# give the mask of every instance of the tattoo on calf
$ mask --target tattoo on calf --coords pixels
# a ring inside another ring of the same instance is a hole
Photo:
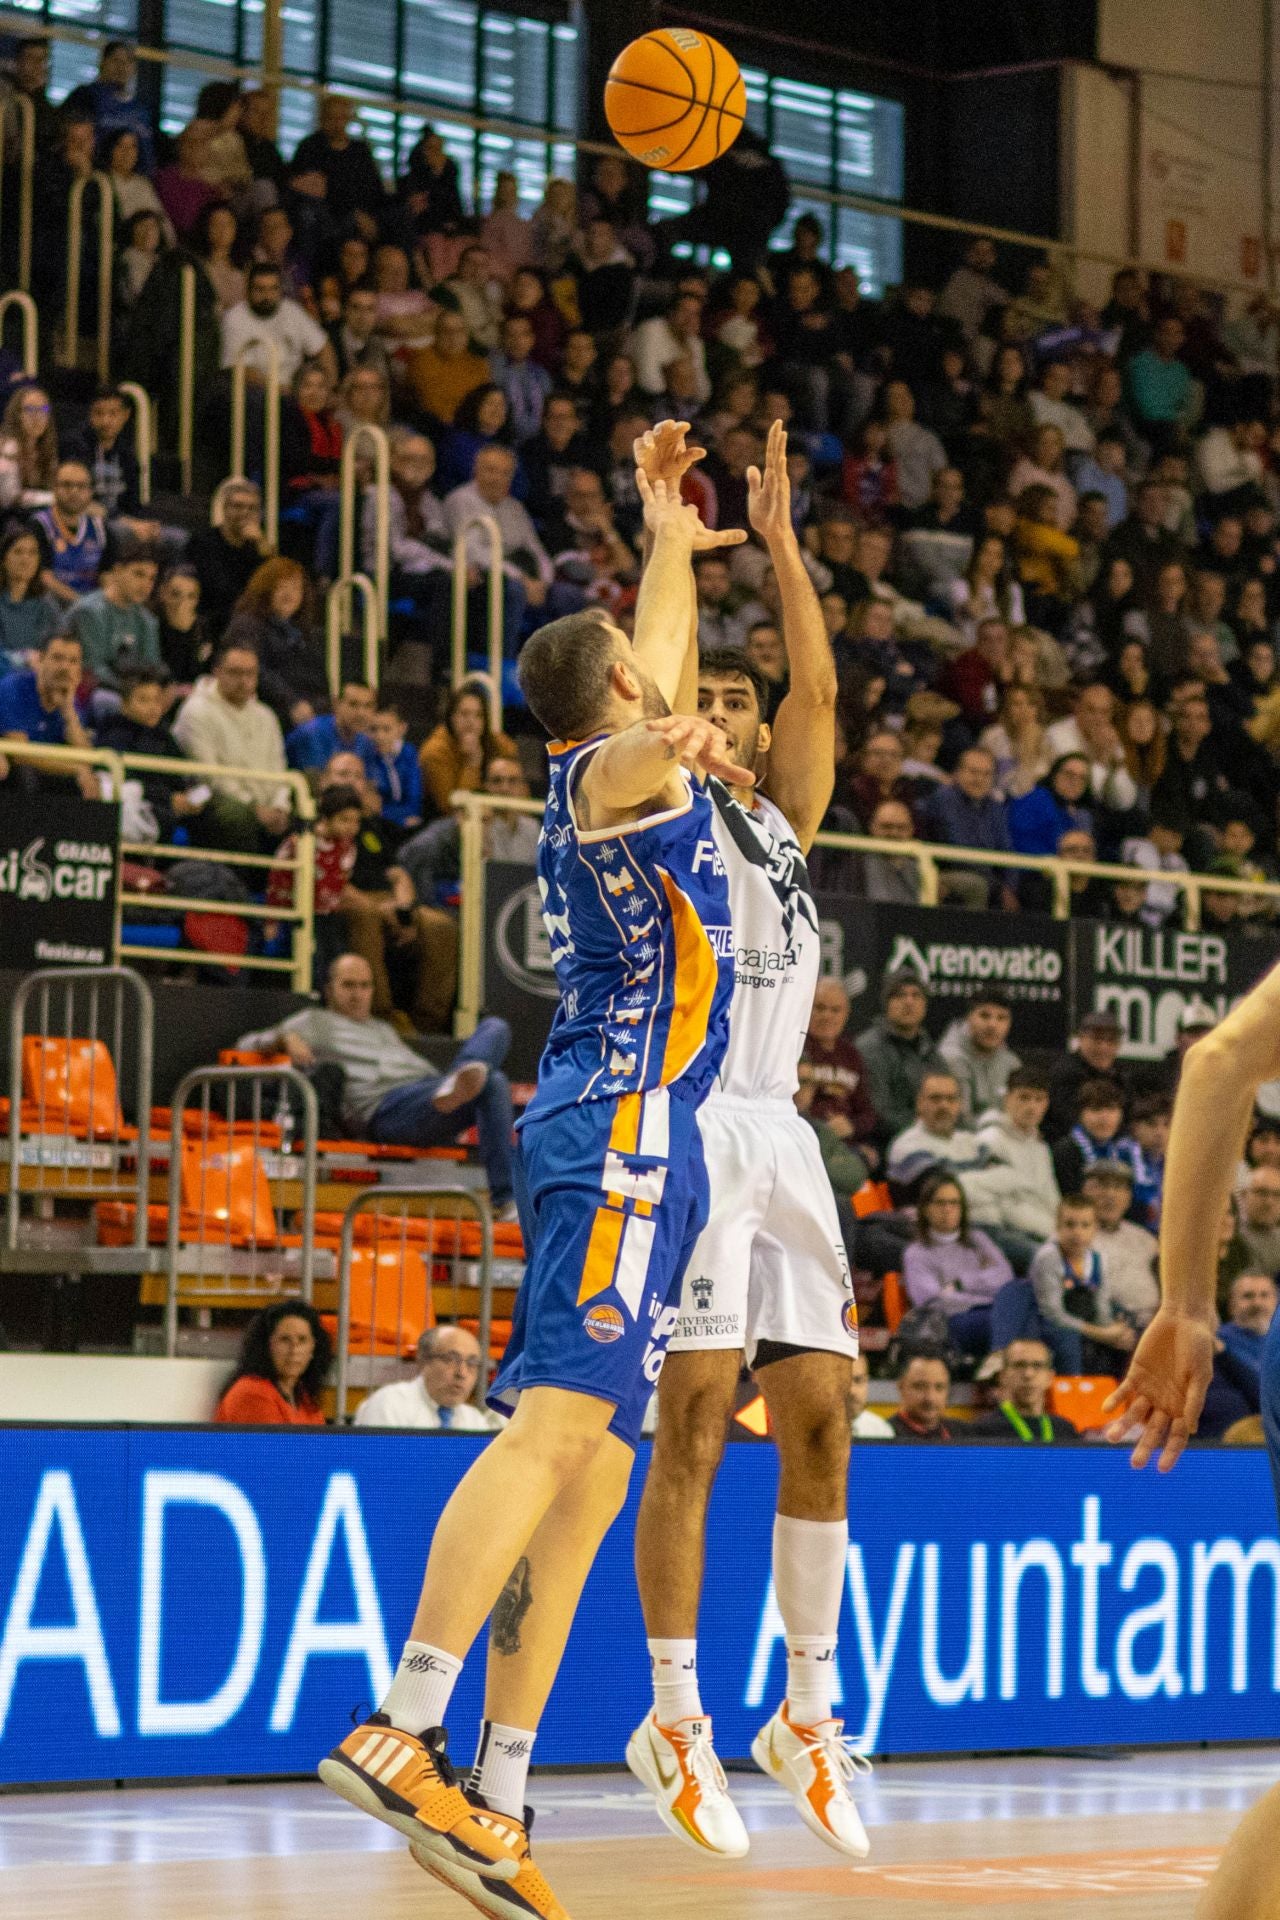
[[[494,1650],[502,1655],[514,1655],[521,1647],[520,1629],[533,1600],[528,1556],[520,1556],[494,1606],[491,1620],[490,1639]]]

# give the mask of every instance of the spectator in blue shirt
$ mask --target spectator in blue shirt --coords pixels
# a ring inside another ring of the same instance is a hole
[[[1125,477],[1127,447],[1123,434],[1117,430],[1109,430],[1099,434],[1093,453],[1082,456],[1074,466],[1072,475],[1073,483],[1082,497],[1092,492],[1101,495],[1106,504],[1108,529],[1115,529],[1128,515],[1128,488]]]
[[[13,762],[2,752],[5,739],[44,745],[89,748],[91,743],[77,716],[74,704],[82,673],[82,652],[79,640],[71,634],[55,633],[45,640],[34,668],[0,678],[0,780],[11,777],[15,764],[20,777],[24,769],[62,776],[65,770],[55,760]],[[74,776],[85,798],[97,798],[98,790],[93,770],[85,765]]]
[[[355,751],[371,772],[374,750],[367,730],[374,714],[376,701],[372,690],[365,682],[350,680],[343,684],[332,712],[318,715],[294,728],[285,739],[286,755],[290,768],[308,773],[319,773],[337,752]]]
[[[987,748],[973,745],[960,754],[950,781],[935,788],[924,807],[924,837],[947,845],[1003,852],[1012,851],[1005,805],[995,794],[995,758]],[[961,869],[947,865],[941,875],[944,896],[981,910],[1002,894],[1005,876],[996,869]]]
[[[387,824],[403,832],[421,826],[423,817],[423,792],[421,770],[417,752],[408,741],[405,722],[395,705],[379,704],[368,725],[368,734],[374,750],[367,762],[369,776],[381,799],[381,818]]]
[[[150,175],[154,170],[154,140],[149,114],[137,95],[137,61],[131,45],[121,40],[111,40],[103,47],[97,80],[76,88],[63,104],[64,115],[88,114],[93,118],[98,144],[105,145],[110,135],[125,130],[133,132],[138,140],[140,171]]]
[[[1090,765],[1084,755],[1068,753],[1061,756],[1054,762],[1047,776],[1027,792],[1008,803],[1008,819],[1011,843],[1014,850],[1031,855],[1054,855],[1063,834],[1075,830],[1092,833],[1093,823],[1090,810],[1081,805],[1090,783]]]
[[[1275,1281],[1267,1274],[1247,1272],[1238,1276],[1231,1286],[1229,1296],[1230,1318],[1219,1325],[1218,1337],[1227,1352],[1260,1378],[1263,1349],[1279,1298]]]
[[[535,334],[532,322],[524,314],[512,314],[503,323],[501,335],[502,349],[489,357],[494,381],[506,395],[512,437],[518,446],[540,432],[545,402],[553,387],[551,373],[531,357],[535,346]]]
[[[87,464],[78,457],[60,460],[54,472],[52,503],[35,511],[31,518],[45,550],[44,588],[64,609],[96,589],[105,554],[107,531],[104,515],[93,506],[93,481]]]

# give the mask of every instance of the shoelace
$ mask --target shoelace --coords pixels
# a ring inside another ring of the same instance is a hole
[[[699,1786],[727,1793],[727,1781],[714,1750],[710,1735],[704,1732],[689,1741],[686,1746],[687,1762],[691,1773]]]
[[[872,1764],[866,1757],[855,1750],[852,1736],[846,1735],[841,1731],[819,1734],[810,1730],[810,1744],[815,1760],[825,1762],[831,1773],[833,1784],[845,1785],[860,1775],[869,1775],[872,1771]]]

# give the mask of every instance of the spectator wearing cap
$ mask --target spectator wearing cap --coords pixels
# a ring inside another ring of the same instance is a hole
[[[964,1119],[971,1123],[1000,1109],[1012,1073],[1022,1064],[1018,1056],[1007,1044],[1012,1021],[1012,1009],[1007,995],[997,988],[981,988],[963,1017],[951,1022],[940,1044],[940,1053],[960,1086]]]
[[[974,1422],[969,1430],[976,1437],[1037,1445],[1078,1438],[1078,1431],[1072,1422],[1050,1411],[1048,1401],[1054,1378],[1053,1354],[1043,1339],[1019,1338],[1005,1346],[999,1382],[999,1400],[994,1410]]]
[[[1213,1008],[1197,995],[1183,1007],[1178,1019],[1174,1047],[1160,1060],[1141,1070],[1139,1082],[1143,1089],[1163,1093],[1171,1100],[1176,1093],[1187,1051],[1195,1041],[1212,1030],[1217,1023],[1217,1016]]]
[[[1124,1113],[1124,1093],[1116,1080],[1099,1077],[1083,1082],[1078,1095],[1078,1117],[1068,1134],[1053,1146],[1053,1157],[1058,1182],[1063,1194],[1080,1194],[1086,1173],[1098,1162],[1119,1161],[1128,1166],[1132,1180],[1136,1175],[1137,1153],[1134,1142],[1123,1133]]]
[[[1049,1081],[1050,1104],[1045,1123],[1046,1137],[1055,1140],[1065,1135],[1079,1118],[1079,1091],[1087,1081],[1103,1078],[1119,1080],[1122,1086],[1127,1085],[1128,1075],[1125,1064],[1118,1059],[1123,1031],[1115,1014],[1104,1010],[1094,1010],[1085,1014],[1078,1024],[1071,1049],[1054,1062]]]
[[[917,1098],[926,1075],[934,1069],[947,1070],[935,1042],[925,1029],[928,1007],[927,989],[919,974],[909,969],[886,974],[882,988],[882,1015],[855,1040],[867,1071],[869,1095],[886,1137],[903,1133],[915,1122]]]
[[[1156,1269],[1157,1237],[1130,1217],[1134,1200],[1134,1179],[1132,1167],[1124,1161],[1101,1160],[1088,1169],[1083,1178],[1082,1191],[1094,1204],[1097,1227],[1095,1242],[1117,1317],[1125,1320],[1138,1332],[1145,1330],[1159,1306],[1159,1283]]]
[[[504,1424],[501,1416],[471,1404],[483,1363],[476,1337],[460,1326],[440,1326],[427,1329],[419,1340],[415,1357],[419,1370],[409,1380],[389,1382],[366,1397],[356,1411],[354,1424],[360,1427],[425,1431],[491,1432]]]

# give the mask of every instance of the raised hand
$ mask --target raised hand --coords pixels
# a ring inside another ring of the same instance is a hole
[[[1207,1322],[1161,1308],[1138,1342],[1126,1375],[1105,1402],[1103,1411],[1115,1416],[1106,1436],[1118,1443],[1136,1437],[1131,1462],[1136,1468],[1144,1467],[1157,1452],[1162,1473],[1172,1468],[1196,1430],[1213,1367],[1214,1339]]]
[[[769,544],[794,534],[791,516],[791,496],[786,457],[787,435],[781,421],[775,420],[769,429],[763,470],[753,465],[748,468],[748,513],[752,528]]]
[[[689,422],[666,420],[658,423],[633,442],[633,452],[637,468],[651,483],[660,479],[678,491],[681,480],[692,466],[706,457],[705,449],[687,446],[685,437],[689,430]]]
[[[727,783],[742,787],[751,787],[755,784],[754,774],[725,757],[725,734],[710,722],[698,716],[671,715],[646,722],[647,731],[665,739],[671,757],[690,769],[714,775]]]
[[[702,522],[695,508],[681,501],[678,484],[659,479],[652,482],[642,467],[637,467],[636,480],[644,507],[645,526],[650,535],[677,533],[687,540],[690,552],[701,552],[741,544],[748,538],[744,529],[709,529]]]

